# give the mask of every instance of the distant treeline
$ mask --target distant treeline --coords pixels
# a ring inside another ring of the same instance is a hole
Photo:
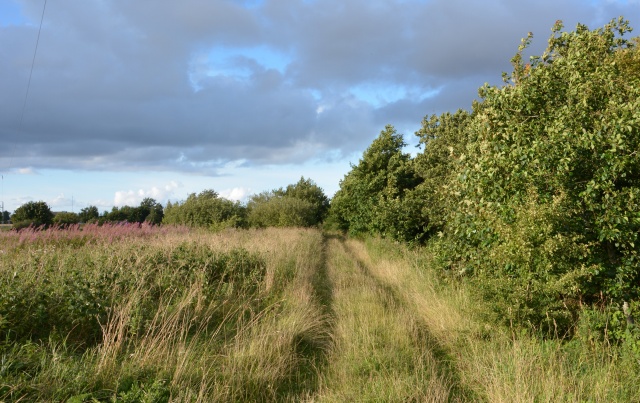
[[[43,201],[29,202],[17,208],[11,218],[14,228],[61,226],[66,226],[81,223],[96,223],[100,224],[117,222],[161,224],[176,224],[194,227],[204,227],[213,229],[259,227],[305,227],[318,226],[324,221],[329,209],[329,198],[324,194],[323,190],[310,179],[302,177],[297,183],[252,196],[246,204],[222,198],[213,190],[205,190],[197,194],[193,193],[184,201],[172,203],[168,202],[165,208],[153,198],[146,198],[136,207],[127,206],[113,207],[111,211],[105,211],[101,214],[96,206],[90,206],[82,209],[79,213],[67,212],[52,212],[49,206]]]

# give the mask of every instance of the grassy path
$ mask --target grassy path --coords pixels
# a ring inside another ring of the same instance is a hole
[[[589,350],[576,349],[555,340],[542,340],[526,334],[519,335],[481,319],[486,307],[465,287],[439,284],[428,267],[432,262],[427,254],[414,253],[391,243],[378,240],[359,241],[328,238],[326,251],[327,280],[332,284],[333,331],[335,344],[320,377],[313,401],[440,402],[545,402],[568,401],[619,402],[638,401],[636,364],[609,355],[606,346],[592,345]]]
[[[427,327],[419,319],[413,307],[408,304],[397,294],[392,285],[382,280],[377,274],[377,269],[369,260],[365,250],[355,241],[345,241],[337,237],[329,237],[326,250],[326,272],[323,303],[327,306],[334,319],[332,330],[335,338],[335,345],[320,376],[319,389],[311,400],[320,402],[357,401],[386,401],[393,402],[418,401],[422,402],[465,401],[470,394],[459,385],[458,378],[444,350],[436,344]]]
[[[214,233],[161,228],[123,232],[121,228],[96,227],[91,231],[59,231],[31,233],[25,242],[18,233],[0,232],[0,296],[0,356],[0,401],[34,401],[281,402],[575,402],[640,402],[638,363],[603,345],[540,339],[483,321],[487,307],[463,282],[445,282],[430,268],[435,264],[429,250],[412,250],[381,239],[349,240],[312,229],[273,229]],[[81,307],[107,307],[103,317]]]

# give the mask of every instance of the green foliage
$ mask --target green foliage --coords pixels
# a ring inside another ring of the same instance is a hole
[[[307,201],[292,197],[276,195],[272,192],[264,192],[253,197],[248,204],[248,224],[252,227],[264,228],[267,227],[308,227],[313,225],[316,221],[316,209],[314,205]]]
[[[215,191],[211,190],[205,190],[197,195],[193,193],[189,195],[186,201],[173,204],[168,203],[164,211],[164,217],[161,223],[168,224],[176,224],[185,225],[193,227],[203,227],[215,229],[219,229],[231,227],[244,227],[246,219],[246,213],[245,209],[239,202],[235,202],[219,197]]]
[[[324,220],[328,212],[330,204],[329,199],[324,193],[323,189],[316,185],[314,181],[302,177],[297,183],[288,185],[284,190],[280,189],[273,192],[281,196],[301,200],[310,203],[314,209],[309,221],[309,226],[320,225]]]
[[[152,224],[160,224],[164,215],[163,206],[151,198],[144,198],[138,207],[132,207],[127,205],[120,207],[113,207],[111,212],[105,213],[100,220],[102,222],[120,222],[139,223],[148,222]],[[82,216],[88,217],[89,222],[94,218],[94,214],[98,211],[92,207]]]
[[[426,150],[416,158],[417,171],[424,181],[416,190],[424,194],[425,209],[434,227],[444,235],[443,258],[453,274],[473,275],[483,295],[494,303],[496,317],[508,322],[561,335],[572,330],[582,306],[598,303],[619,304],[640,299],[640,272],[638,236],[640,229],[640,101],[640,59],[636,41],[627,41],[622,36],[631,29],[620,19],[592,32],[581,24],[572,32],[561,32],[562,25],[557,23],[544,54],[524,64],[522,55],[532,38],[526,38],[513,60],[514,72],[504,76],[506,85],[502,87],[483,86],[479,91],[482,101],[474,104],[472,114],[443,115],[425,122],[419,135]]]
[[[62,226],[67,226],[81,222],[78,214],[71,212],[59,212],[54,215],[53,222],[55,225]]]
[[[465,110],[458,110],[455,114],[446,113],[438,117],[434,115],[423,120],[421,129],[416,133],[423,151],[415,157],[415,163],[416,175],[420,177],[422,181],[412,192],[413,196],[421,201],[417,209],[426,219],[425,231],[429,235],[443,231],[449,214],[454,208],[453,199],[448,195],[451,184],[457,174],[457,160],[463,156],[467,144],[468,126],[474,116]]]
[[[415,214],[416,198],[405,199],[405,194],[420,182],[414,171],[414,167],[409,154],[401,152],[405,144],[402,135],[398,134],[392,126],[388,125],[373,142],[365,152],[360,160],[344,178],[340,183],[340,188],[331,201],[330,223],[352,235],[369,234],[378,234],[392,238],[410,241],[421,237],[425,220],[420,214]]]
[[[53,214],[45,201],[33,202],[28,202],[17,208],[11,217],[14,228],[18,229],[33,226],[47,226],[53,224]]]
[[[329,200],[321,188],[316,185],[312,180],[303,177],[295,184],[288,185],[285,189],[278,189],[261,193],[252,197],[247,205],[248,214],[247,218],[250,226],[255,227],[309,227],[318,225],[322,223],[328,211],[329,205]]]
[[[480,296],[491,302],[493,319],[514,326],[523,326],[550,336],[562,336],[579,331],[580,314],[585,309],[604,310],[609,338],[633,347],[639,334],[625,321],[616,319],[622,305],[635,306],[640,298],[640,85],[640,39],[624,39],[630,28],[622,18],[593,31],[581,24],[572,32],[563,32],[561,22],[556,22],[545,53],[525,62],[522,56],[532,40],[532,34],[525,38],[513,60],[513,73],[504,75],[505,86],[484,86],[478,91],[482,101],[472,103],[472,112],[460,111],[425,118],[417,134],[422,150],[413,160],[401,151],[405,143],[391,126],[387,126],[343,180],[332,202],[328,222],[352,235],[371,234],[412,242],[423,241],[436,234],[441,263],[452,277],[471,277]]]
[[[87,225],[83,229],[12,232],[2,233],[0,263],[0,401],[150,401],[251,401],[268,399],[278,401],[300,400],[314,391],[314,380],[329,343],[327,319],[316,302],[312,283],[316,270],[323,265],[323,237],[319,231],[301,230],[227,231],[221,234],[171,227],[125,225],[109,226]],[[112,229],[137,228],[114,236]],[[317,355],[308,352],[307,348],[317,349]]]
[[[99,217],[99,212],[97,207],[95,206],[88,206],[88,207],[81,209],[80,213],[78,215],[81,223],[88,223],[97,221]]]
[[[94,206],[82,210],[79,216],[83,217],[83,222],[93,222],[97,221],[101,224],[106,222],[119,223],[125,222],[132,223],[141,223],[146,222],[157,225],[161,223],[164,215],[164,211],[162,205],[151,198],[146,198],[136,207],[128,206],[116,207],[114,206],[110,212],[104,212],[102,216],[96,218],[97,208]]]

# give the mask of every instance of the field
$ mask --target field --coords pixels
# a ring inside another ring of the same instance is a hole
[[[620,357],[613,348],[596,341],[541,340],[484,322],[484,308],[462,284],[445,284],[431,269],[429,249],[409,250],[397,244],[375,239],[359,241],[313,229],[232,230],[214,233],[170,226],[86,226],[81,229],[10,232],[0,232],[0,401],[121,401],[125,402],[294,401],[323,402],[366,401],[494,402],[571,401],[640,401],[638,364]]]

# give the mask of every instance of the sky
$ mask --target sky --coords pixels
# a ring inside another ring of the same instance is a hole
[[[569,31],[579,22],[595,29],[622,15],[638,28],[640,14],[640,0],[183,0],[179,1],[125,0],[47,0],[17,0],[0,0],[0,200],[9,212],[28,201],[46,201],[54,211],[77,211],[93,204],[103,211],[115,206],[138,205],[143,198],[152,197],[162,204],[186,199],[189,194],[211,188],[229,199],[245,201],[249,195],[295,183],[303,176],[312,179],[332,197],[340,181],[387,123],[404,135],[410,152],[415,152],[416,133],[424,116],[469,108],[482,84],[500,85],[502,71],[510,71],[510,62],[522,38],[533,32],[532,54],[542,54],[555,21],[562,20]]]

